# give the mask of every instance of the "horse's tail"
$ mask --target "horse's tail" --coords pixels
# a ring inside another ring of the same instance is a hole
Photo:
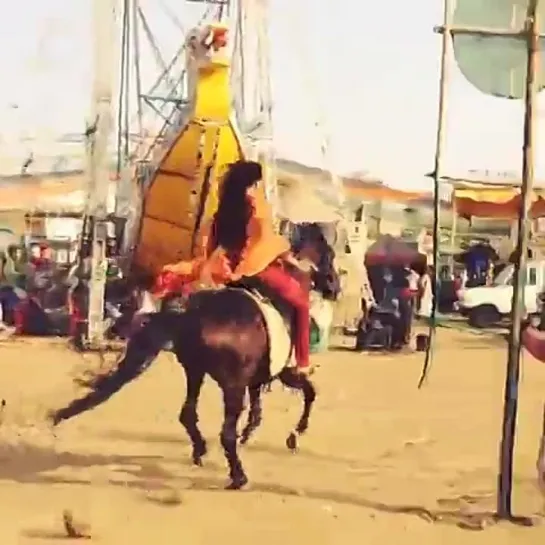
[[[130,339],[123,357],[115,369],[107,374],[99,375],[86,384],[91,389],[85,396],[74,400],[64,407],[52,413],[51,418],[54,424],[78,415],[83,412],[90,410],[106,401],[124,386],[139,376],[147,370],[167,343],[173,339],[181,319],[180,315],[164,313],[150,315],[149,321],[138,330]]]

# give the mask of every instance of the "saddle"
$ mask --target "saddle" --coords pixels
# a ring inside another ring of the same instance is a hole
[[[275,378],[286,366],[294,366],[293,353],[294,344],[293,339],[293,325],[294,313],[292,308],[257,278],[245,278],[244,280],[226,285],[219,289],[229,289],[239,291],[252,300],[257,307],[263,319],[268,337],[269,365],[270,378]]]
[[[200,287],[193,293],[201,293],[205,291],[212,291],[235,290],[245,295],[256,305],[263,319],[268,337],[269,365],[270,379],[276,376],[287,366],[295,365],[292,360],[293,348],[292,332],[293,312],[289,305],[282,301],[257,279],[249,278],[242,281],[221,286],[212,286]],[[181,296],[163,299],[162,310],[166,311],[183,313],[190,295]]]
[[[294,312],[290,305],[277,295],[256,277],[252,277],[222,286],[200,286],[194,292],[230,290],[237,290],[252,300],[257,307],[263,319],[268,336],[269,354],[269,372],[271,378],[276,377],[286,366],[294,366],[293,353],[294,344],[293,339],[293,326]],[[330,324],[323,324],[324,305],[329,303],[320,299],[313,302],[311,297],[311,338],[314,329],[314,337],[319,338],[319,330]],[[172,312],[183,312],[187,299],[190,295],[180,297],[166,298],[163,302],[163,309]]]

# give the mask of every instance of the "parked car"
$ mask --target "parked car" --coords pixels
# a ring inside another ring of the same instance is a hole
[[[461,314],[467,316],[470,325],[480,328],[490,327],[498,323],[504,318],[511,316],[512,308],[513,286],[514,264],[508,264],[498,275],[491,285],[461,289],[458,293],[458,303]],[[527,263],[526,280],[524,288],[524,299],[525,311],[527,315],[538,314],[540,310],[539,295],[545,291],[545,261],[539,260],[531,260]]]

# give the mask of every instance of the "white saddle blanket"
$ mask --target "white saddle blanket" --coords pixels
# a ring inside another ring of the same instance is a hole
[[[295,365],[293,358],[293,344],[289,328],[280,312],[272,305],[270,301],[256,292],[245,291],[245,293],[256,303],[262,314],[266,326],[269,343],[269,351],[270,373],[271,377],[275,377],[286,367]],[[331,325],[332,311],[332,306],[330,302],[324,300],[312,291],[311,296],[310,315],[322,330],[329,330]]]
[[[244,292],[255,302],[263,316],[267,331],[269,343],[269,357],[270,373],[271,377],[277,376],[286,366],[290,364],[293,345],[289,329],[283,317],[277,309],[266,299],[257,293],[246,291]]]

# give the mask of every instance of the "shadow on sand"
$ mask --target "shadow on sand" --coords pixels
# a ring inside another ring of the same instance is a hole
[[[102,439],[152,444],[179,445],[187,449],[185,452],[181,450],[181,457],[189,455],[190,444],[187,440],[182,431],[179,436],[164,434],[134,432],[130,432],[119,430],[110,430],[97,436]],[[298,451],[297,456],[312,460],[330,463],[342,464],[346,467],[351,465],[358,466],[361,464],[361,460],[315,452],[306,448]],[[275,456],[292,456],[293,454],[282,444],[276,445],[260,442],[250,442],[241,448],[253,452],[258,452],[268,454]],[[215,440],[206,439],[210,447],[215,444]],[[256,437],[259,433],[257,430]]]
[[[47,473],[62,468],[86,468],[94,466],[116,466],[111,472],[129,475],[132,479],[109,477],[104,484],[140,491],[145,500],[161,506],[175,506],[181,503],[179,492],[193,490],[230,493],[223,491],[224,479],[210,475],[210,470],[215,471],[213,465],[182,475],[177,475],[163,468],[165,458],[161,456],[146,456],[81,454],[65,452],[57,452],[39,447],[30,446],[18,450],[13,458],[3,457],[0,461],[0,480],[23,483],[78,485],[88,486],[94,484],[90,479],[66,478],[60,475],[48,475]],[[254,491],[286,497],[297,497],[355,506],[378,512],[417,517],[427,522],[452,525],[469,530],[482,530],[496,522],[494,512],[478,509],[486,497],[468,496],[437,500],[437,508],[430,509],[423,506],[386,504],[354,494],[315,488],[297,488],[286,485],[252,481],[249,492]],[[24,535],[38,539],[58,539],[67,537],[59,533],[37,530],[28,530]],[[513,521],[526,526],[532,525],[530,518]]]

